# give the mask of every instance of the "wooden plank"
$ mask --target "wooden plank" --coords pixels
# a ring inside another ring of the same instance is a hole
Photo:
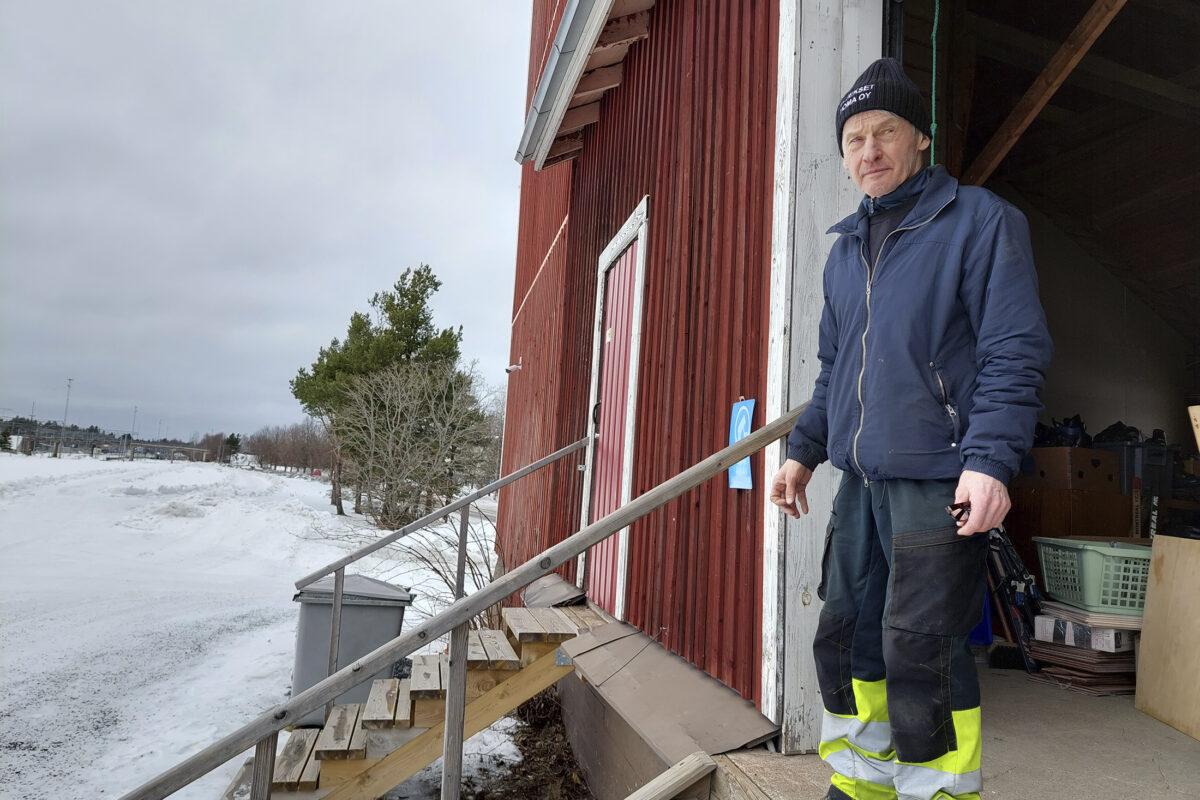
[[[477,630],[472,630],[468,632],[466,650],[467,648],[466,659],[468,668],[475,669],[490,669],[490,662],[487,651],[482,641],[481,632]]]
[[[362,726],[367,729],[380,729],[391,728],[394,724],[399,684],[399,679],[374,680],[362,714]]]
[[[317,789],[320,779],[322,767],[322,762],[315,758],[315,751],[316,735],[313,738],[313,746],[304,768],[298,779],[296,787],[296,791],[311,791]],[[318,729],[312,729],[315,733]]]
[[[1195,578],[1200,572],[1200,541],[1168,536],[1158,536],[1154,539],[1138,661],[1135,708],[1195,738],[1200,740],[1200,671],[1196,667],[1200,662],[1200,616],[1197,612]]]
[[[627,800],[670,800],[713,772],[717,765],[707,753],[697,751],[683,758],[651,781],[627,797]]]
[[[444,723],[440,722],[419,737],[383,759],[377,764],[364,770],[326,796],[326,800],[354,800],[358,798],[380,796],[407,779],[441,755]],[[572,672],[571,666],[557,666],[554,655],[550,654],[517,674],[468,706],[465,713],[464,726],[464,738],[469,738],[541,691]]]
[[[325,790],[333,789],[341,785],[364,770],[379,763],[380,758],[366,758],[351,760],[328,761],[321,764],[320,789]]]
[[[599,52],[620,48],[626,48],[633,43],[648,38],[649,28],[649,12],[644,11],[626,16],[610,19],[601,31],[596,43],[591,52],[593,56]]]
[[[412,727],[431,727],[444,721],[446,702],[444,698],[419,698],[413,700],[412,709]]]
[[[252,757],[246,759],[219,800],[242,800],[249,796],[249,792],[254,761]]]
[[[575,97],[597,93],[602,93],[619,85],[623,77],[623,63],[591,71],[583,75],[576,86]]]
[[[502,609],[502,614],[505,625],[511,636],[519,642],[531,642],[544,641],[546,631],[531,614],[529,609],[512,607]]]
[[[577,634],[587,630],[588,626],[582,623],[578,615],[574,609],[570,607],[560,607],[559,611],[575,630]]]
[[[412,712],[411,679],[400,679],[397,689],[397,697],[394,721],[394,728],[408,728],[412,726]]]
[[[272,789],[279,791],[296,791],[304,770],[311,758],[318,735],[320,730],[313,728],[295,729],[290,735],[283,749],[277,757],[272,782]]]
[[[608,624],[608,620],[595,610],[586,606],[579,606],[574,609],[576,614],[584,625],[589,629],[602,626]]]
[[[471,700],[483,695],[505,680],[514,675],[517,670],[509,670],[472,670],[468,672],[466,682],[466,697]]]
[[[554,642],[562,642],[574,638],[577,634],[577,628],[557,608],[536,608],[528,609],[536,621],[547,632],[543,641]]]
[[[317,760],[344,758],[360,719],[361,711],[361,704],[347,704],[334,707],[325,725],[321,730],[315,745],[314,756]]]
[[[595,102],[568,110],[557,133],[559,137],[582,130],[587,126],[599,122],[599,102]]]
[[[526,668],[546,655],[555,652],[558,647],[558,643],[552,642],[537,641],[535,642],[527,642],[521,643],[520,651],[521,667]]]
[[[1041,109],[1062,84],[1091,46],[1125,4],[1126,0],[1096,0],[1041,73],[1035,80],[965,174],[963,183],[981,186],[991,175],[1008,152],[1036,117]]]
[[[583,138],[581,133],[572,133],[556,138],[549,149],[547,156],[547,160],[559,158],[564,155],[582,150],[583,146]]]
[[[493,670],[516,670],[521,667],[519,657],[502,632],[494,630],[483,630],[479,632],[481,642],[486,650],[489,661],[489,668]]]
[[[359,710],[345,757],[348,759],[361,759],[365,757],[366,743],[366,730],[362,724],[362,716],[364,705],[359,705]]]
[[[710,793],[710,800],[771,800],[745,772],[726,755],[713,756],[713,760],[717,763],[717,770],[713,773]]]
[[[412,666],[410,692],[411,696],[414,700],[420,698],[436,698],[442,696],[442,682],[440,656],[425,654],[412,657]]]

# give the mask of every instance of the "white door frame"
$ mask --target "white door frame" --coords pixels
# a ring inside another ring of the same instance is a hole
[[[834,131],[835,110],[841,94],[870,63],[881,55],[883,36],[883,4],[875,0],[780,0],[771,270],[765,419],[773,419],[810,395],[820,366],[816,358],[818,325],[823,306],[822,271],[835,237],[825,235],[827,226],[854,208],[861,195],[842,167]],[[781,727],[780,748],[785,753],[811,752],[817,748],[822,711],[811,650],[821,605],[815,591],[820,579],[824,534],[832,502],[835,470],[827,466],[819,469],[807,489],[810,512],[799,520],[787,519],[763,492],[764,518],[761,692],[763,714]],[[767,486],[786,454],[779,442],[766,448],[762,483]]]
[[[590,523],[596,435],[593,429],[592,413],[598,398],[608,271],[635,241],[638,246],[634,271],[628,376],[620,498],[622,507],[631,500],[633,455],[639,379],[639,372],[648,222],[648,195],[643,197],[633,212],[603,251],[598,262],[598,269],[589,402],[587,408],[588,442],[585,459],[581,516],[581,527]],[[625,618],[625,601],[628,573],[628,547],[629,527],[618,532],[618,554],[615,617],[622,622]],[[577,584],[584,589],[587,560],[586,551],[577,558]]]

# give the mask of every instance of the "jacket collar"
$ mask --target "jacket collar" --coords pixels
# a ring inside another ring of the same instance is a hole
[[[932,217],[943,207],[956,197],[958,185],[957,179],[950,175],[941,164],[926,168],[929,172],[929,182],[916,204],[906,217],[899,227],[904,227],[911,222],[922,221]],[[831,227],[827,232],[848,235],[857,235],[866,241],[869,224],[865,203],[860,203],[856,211]]]

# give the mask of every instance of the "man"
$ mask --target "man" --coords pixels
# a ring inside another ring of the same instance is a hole
[[[821,367],[809,406],[788,438],[788,459],[772,481],[771,499],[793,518],[809,511],[805,490],[815,468],[826,459],[845,472],[834,501],[818,594],[825,600],[814,647],[824,715],[819,753],[835,769],[828,800],[978,798],[981,787],[979,689],[967,636],[980,619],[985,581],[986,531],[999,525],[1010,507],[1006,487],[1031,443],[1043,380],[1052,350],[1039,300],[1027,225],[1020,212],[985,189],[961,186],[941,166],[923,167],[930,140],[930,118],[919,91],[894,59],[880,59],[869,67],[840,102],[836,119],[845,168],[865,195],[858,211],[830,229],[839,235],[826,263],[818,355]],[[953,503],[967,504],[953,518],[946,512]]]

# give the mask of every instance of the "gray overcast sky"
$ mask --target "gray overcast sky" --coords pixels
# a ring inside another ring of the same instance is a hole
[[[308,2],[304,0],[6,0],[0,10],[0,414],[62,419],[68,378],[74,378],[68,422],[128,431],[136,404],[138,435],[188,438],[195,432],[253,432],[265,425],[291,424],[304,416],[287,385],[379,290],[389,289],[405,268],[428,262],[444,283],[433,304],[437,324],[464,326],[464,352],[493,384],[502,384],[508,353],[520,170],[513,159],[523,126],[531,1],[428,3],[370,0]]]

